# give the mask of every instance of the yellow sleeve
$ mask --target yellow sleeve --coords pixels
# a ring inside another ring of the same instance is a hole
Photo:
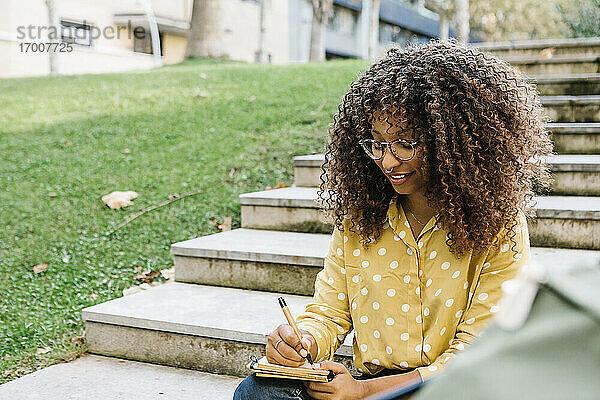
[[[315,283],[315,291],[312,302],[307,305],[305,311],[296,317],[296,321],[299,328],[309,331],[315,339],[318,347],[318,353],[315,362],[331,359],[334,353],[343,342],[347,334],[352,328],[352,323],[348,303],[345,265],[343,233],[335,227],[332,236],[328,252],[324,261],[324,267],[317,275]]]
[[[453,340],[448,349],[435,359],[429,366],[417,368],[423,380],[427,380],[439,373],[456,355],[458,351],[462,350],[474,340],[479,334],[491,321],[493,315],[498,309],[498,304],[503,294],[501,286],[504,282],[515,278],[521,268],[530,261],[530,245],[526,217],[522,212],[518,214],[518,224],[515,229],[516,233],[512,242],[506,234],[506,228],[501,231],[497,238],[503,238],[503,244],[496,250],[490,250],[485,260],[477,284],[469,290],[469,300],[467,304],[466,312],[462,315]]]

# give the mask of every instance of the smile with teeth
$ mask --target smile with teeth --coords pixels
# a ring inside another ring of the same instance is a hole
[[[403,174],[401,174],[387,175],[390,180],[393,184],[400,184],[405,182],[414,172],[415,171]]]

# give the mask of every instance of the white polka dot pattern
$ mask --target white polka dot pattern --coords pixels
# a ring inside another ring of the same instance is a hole
[[[320,350],[315,360],[331,359],[333,345],[340,345],[351,330],[355,329],[356,348],[353,357],[356,367],[371,373],[383,368],[417,368],[424,379],[441,371],[453,357],[452,353],[465,346],[454,337],[456,332],[465,332],[476,337],[498,309],[497,304],[502,294],[500,287],[503,282],[514,278],[520,267],[528,262],[530,257],[526,220],[520,220],[521,231],[514,246],[506,243],[486,252],[470,253],[460,258],[450,252],[445,240],[449,232],[431,220],[416,239],[403,215],[391,202],[384,229],[377,238],[371,234],[371,245],[366,246],[359,233],[348,229],[352,225],[349,218],[343,219],[344,230],[334,228],[323,270],[317,276],[313,301],[306,306],[306,311],[297,317],[298,327],[312,332]],[[431,364],[423,366],[423,360]]]

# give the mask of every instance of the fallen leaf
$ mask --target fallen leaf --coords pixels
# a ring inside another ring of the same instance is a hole
[[[235,167],[232,167],[229,173],[228,174],[229,177],[232,178],[236,170]]]
[[[35,274],[38,274],[45,271],[47,268],[49,263],[45,262],[37,265],[32,268],[32,269]]]
[[[552,47],[548,48],[546,48],[540,51],[539,54],[540,58],[547,59],[549,59],[553,57],[553,51],[556,49]]]
[[[96,254],[95,253],[93,250],[91,251],[87,254],[91,257],[92,257]]]
[[[280,188],[284,188],[288,186],[283,182],[280,180],[279,180],[276,186],[272,187],[269,186],[265,188],[267,190],[271,190]]]
[[[213,220],[212,222],[215,227],[221,231],[230,231],[231,229],[232,218],[233,217],[230,216],[226,217],[224,222],[221,224],[218,223],[217,220]]]
[[[206,91],[202,90],[195,89],[194,92],[194,97],[200,97],[204,98],[208,97],[208,93]]]
[[[121,151],[126,154],[127,154],[131,152],[132,151],[128,148],[125,148]]]
[[[64,142],[64,146],[71,146],[72,144],[72,142],[71,142],[67,140],[67,141]]]
[[[201,79],[206,79],[207,77],[208,76],[204,73],[200,73],[199,75]]]
[[[43,348],[38,348],[35,353],[37,355],[44,354],[49,352],[53,349],[50,347],[47,347]]]
[[[135,279],[139,280],[146,283],[150,283],[153,282],[154,278],[158,277],[161,273],[157,270],[150,270],[152,271],[147,271],[143,273],[136,275],[135,274]]]
[[[169,200],[173,200],[181,197],[177,194],[169,194],[168,196]]]
[[[55,192],[49,192],[48,195],[48,197],[56,197],[57,195],[57,193]]]
[[[169,280],[174,279],[175,272],[175,268],[173,267],[170,268],[161,270],[160,271],[161,275],[166,279]]]
[[[76,336],[72,338],[69,340],[73,343],[83,343],[84,341],[84,337],[82,336]]]
[[[102,197],[102,201],[112,209],[119,209],[133,204],[132,199],[138,198],[138,193],[134,191],[115,191],[111,193]]]
[[[141,267],[143,266],[136,266],[135,268],[136,272],[141,273],[143,268]]]

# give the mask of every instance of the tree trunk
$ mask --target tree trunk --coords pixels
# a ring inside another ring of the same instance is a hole
[[[54,31],[49,36],[48,41],[51,43],[61,43],[61,26],[56,9],[56,5],[54,0],[46,0],[47,9],[48,13],[49,27],[53,27]],[[49,57],[49,75],[59,75],[58,64],[58,51],[52,51],[52,46],[51,49],[48,53]]]
[[[326,26],[332,7],[333,0],[312,0],[313,10],[311,30],[311,36],[309,61],[321,61],[325,59],[325,38]]]
[[[257,60],[260,63],[267,63],[266,38],[266,19],[267,11],[270,5],[269,2],[271,0],[260,0],[260,13],[259,24],[260,28],[259,41],[259,50]]]
[[[456,37],[459,43],[466,44],[468,43],[469,33],[469,0],[455,0],[455,21]]]
[[[191,30],[187,40],[186,57],[226,57],[227,55],[224,50],[223,45],[223,29],[221,24],[222,18],[221,11],[220,0],[193,0],[193,6],[191,24]]]
[[[369,26],[369,40],[368,56],[371,60],[377,57],[379,35],[379,15],[381,0],[372,0],[371,14],[371,18]]]

